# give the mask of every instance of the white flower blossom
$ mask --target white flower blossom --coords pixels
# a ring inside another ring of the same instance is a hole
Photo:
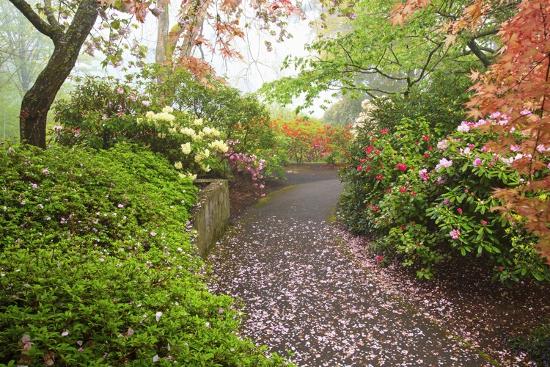
[[[186,144],[181,144],[181,150],[183,154],[187,155],[191,153],[192,149],[191,144],[189,143],[184,143]]]

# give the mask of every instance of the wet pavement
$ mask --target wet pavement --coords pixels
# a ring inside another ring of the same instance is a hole
[[[406,301],[387,292],[365,268],[357,265],[334,225],[330,223],[341,188],[336,171],[320,167],[294,169],[289,174],[289,186],[273,193],[243,215],[224,239],[214,250],[209,259],[213,272],[211,287],[214,291],[229,294],[241,300],[246,317],[242,330],[243,334],[283,355],[290,353],[290,359],[299,366],[491,366],[477,352],[460,343],[458,339],[427,318],[424,314]]]

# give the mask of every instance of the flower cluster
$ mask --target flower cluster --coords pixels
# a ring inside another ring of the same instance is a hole
[[[138,119],[138,124],[146,128],[152,129],[158,138],[168,145],[177,142],[179,149],[173,150],[171,159],[174,161],[174,167],[179,170],[185,171],[181,176],[188,177],[195,177],[197,172],[210,172],[213,166],[219,166],[224,154],[228,152],[229,147],[223,140],[219,139],[221,132],[214,127],[206,126],[202,119],[193,119],[188,115],[184,113],[174,111],[172,107],[166,106],[159,112],[149,111],[145,114],[145,118]]]
[[[228,141],[228,149],[225,154],[233,171],[241,175],[248,175],[252,181],[253,185],[256,189],[259,196],[265,196],[265,175],[266,161],[252,154],[237,152],[233,149],[238,145],[239,141]]]

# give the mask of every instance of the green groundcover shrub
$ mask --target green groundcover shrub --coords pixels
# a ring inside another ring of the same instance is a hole
[[[98,152],[79,148],[52,147],[46,150],[20,146],[4,147],[0,150],[0,300],[0,365],[58,366],[272,366],[285,364],[279,356],[266,356],[265,350],[237,336],[240,319],[230,297],[210,294],[199,274],[202,264],[194,254],[186,227],[190,209],[196,198],[196,191],[189,178],[182,177],[164,158],[138,147],[118,145],[111,149]]]

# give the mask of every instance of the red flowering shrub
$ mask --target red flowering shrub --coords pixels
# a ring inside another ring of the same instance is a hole
[[[336,126],[300,118],[297,118],[289,121],[275,121],[272,125],[273,129],[286,138],[288,148],[287,150],[289,158],[299,163],[306,162],[312,162],[324,160],[332,163],[336,163],[342,160],[346,150],[347,143],[351,137],[348,127]],[[360,170],[359,165],[356,170]]]

